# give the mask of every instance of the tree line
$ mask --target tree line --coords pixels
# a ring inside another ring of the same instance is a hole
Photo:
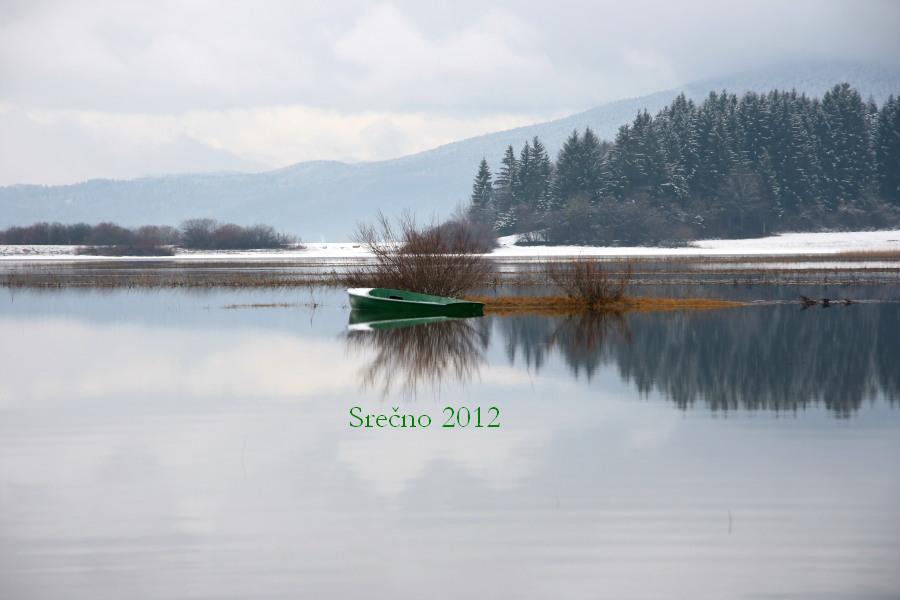
[[[819,100],[793,91],[750,92],[740,97],[725,91],[711,93],[699,105],[681,94],[654,116],[641,110],[632,122],[621,127],[612,143],[600,140],[590,128],[572,132],[553,162],[539,137],[525,143],[518,155],[512,146],[507,147],[495,175],[483,158],[475,176],[469,212],[473,220],[491,225],[499,234],[528,233],[534,240],[555,243],[663,243],[703,237],[747,237],[788,230],[883,227],[900,223],[900,100],[892,96],[880,108],[872,101],[866,101],[847,83],[836,85]]]
[[[276,232],[273,227],[266,225],[241,226],[231,223],[220,223],[212,219],[190,219],[183,222],[180,227],[148,225],[135,228],[127,228],[114,223],[104,222],[93,225],[84,223],[68,224],[42,222],[23,227],[15,226],[0,231],[0,244],[21,245],[73,245],[91,247],[109,247],[133,250],[146,250],[165,247],[177,247],[189,249],[260,249],[285,247],[296,242],[296,238]]]

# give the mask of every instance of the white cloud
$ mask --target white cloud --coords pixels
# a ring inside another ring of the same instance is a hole
[[[28,337],[23,337],[21,323],[8,319],[0,319],[0,339],[17,340],[15,344],[0,344],[0,363],[6,367],[0,383],[0,406],[19,405],[62,398],[72,401],[102,398],[143,399],[154,396],[161,398],[182,395],[192,398],[257,397],[286,401],[309,400],[340,392],[353,391],[355,384],[341,376],[349,366],[342,345],[332,340],[311,341],[284,334],[248,331],[212,332],[199,336],[175,329],[137,325],[93,325],[65,319],[49,319],[27,324]],[[77,350],[59,346],[58,339],[78,340]]]
[[[202,0],[38,0],[8,1],[0,6],[0,104],[23,112],[30,127],[44,119],[31,143],[20,119],[0,121],[0,134],[14,156],[0,171],[0,181],[54,183],[95,176],[128,177],[147,173],[279,166],[306,159],[368,160],[399,155],[460,138],[572,112],[615,99],[652,92],[691,80],[725,74],[778,61],[829,60],[878,60],[897,66],[900,55],[900,5],[889,0],[868,2],[864,11],[848,0],[731,3],[726,7],[711,0],[680,4],[657,0],[578,2],[484,4],[475,0],[438,4],[406,0],[297,3],[290,0],[275,0],[259,5],[245,2]],[[168,150],[173,140],[187,140],[181,153]],[[54,161],[39,160],[49,152]],[[166,155],[180,157],[176,165]]]
[[[498,11],[488,12],[452,35],[430,40],[412,21],[393,5],[380,5],[357,21],[351,29],[337,40],[333,49],[337,57],[358,69],[357,87],[367,96],[422,105],[439,105],[452,102],[459,106],[470,106],[510,92],[505,86],[514,85],[516,91],[525,92],[522,82],[549,81],[553,78],[552,66],[543,51],[540,32],[529,27],[512,14]]]
[[[252,171],[276,168],[307,160],[369,161],[395,157],[431,148],[458,139],[537,122],[554,115],[491,114],[474,117],[420,112],[366,111],[347,113],[298,105],[194,111],[174,115],[24,108],[0,104],[0,154],[0,185],[24,182],[50,184],[68,183],[93,177],[126,178],[165,173],[232,170]],[[53,157],[52,169],[48,168],[47,157]]]
[[[437,462],[446,462],[459,467],[491,488],[500,490],[512,488],[532,474],[537,464],[537,456],[552,434],[540,429],[521,429],[516,431],[492,430],[486,435],[484,431],[475,429],[441,430],[435,422],[430,429],[413,431],[363,432],[370,435],[340,441],[337,457],[349,466],[379,494],[385,496],[398,496]],[[406,411],[406,414],[422,414],[415,411]]]

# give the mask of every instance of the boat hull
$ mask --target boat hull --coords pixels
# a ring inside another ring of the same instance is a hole
[[[390,316],[433,316],[466,317],[482,316],[484,304],[480,303],[415,293],[402,290],[394,290],[382,288],[360,288],[348,290],[351,308],[355,310],[382,314]]]

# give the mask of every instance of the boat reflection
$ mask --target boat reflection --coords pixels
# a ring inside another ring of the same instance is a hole
[[[384,397],[396,391],[413,396],[426,388],[436,390],[446,383],[467,383],[477,376],[480,365],[485,362],[485,354],[490,338],[487,322],[481,319],[462,319],[447,317],[434,317],[395,319],[383,319],[376,315],[352,311],[345,338],[349,349],[374,355],[362,371],[360,378],[363,389],[377,389]]]

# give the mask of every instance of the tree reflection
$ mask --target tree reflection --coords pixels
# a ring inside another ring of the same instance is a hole
[[[796,411],[820,403],[840,417],[851,416],[864,402],[884,398],[893,404],[900,401],[900,305],[882,304],[799,311],[795,306],[762,306],[716,311],[619,315],[612,313],[591,313],[566,317],[518,316],[471,320],[450,320],[410,327],[347,333],[348,345],[374,354],[362,374],[363,385],[386,395],[398,389],[414,394],[425,386],[438,387],[445,382],[469,382],[485,360],[491,326],[497,327],[510,364],[524,362],[525,367],[539,372],[549,367],[551,356],[558,356],[574,376],[592,380],[603,365],[614,366],[623,380],[632,383],[641,394],[660,393],[684,410],[700,403],[715,411],[751,410]]]
[[[658,391],[684,409],[700,401],[715,411],[735,409],[793,411],[821,402],[837,416],[849,416],[866,401],[883,397],[894,403],[900,399],[900,311],[896,305],[871,305],[801,312],[794,306],[771,306],[708,312],[681,312],[631,315],[623,318],[600,314],[565,318],[511,317],[500,322],[510,363],[523,356],[527,365],[541,371],[549,353],[556,350],[574,375],[592,377],[601,365],[614,363],[623,379],[633,382],[642,394]]]
[[[621,313],[601,311],[567,316],[561,320],[548,339],[549,346],[557,348],[576,376],[583,372],[588,379],[592,378],[598,366],[609,361],[614,354],[614,348],[631,343],[632,339],[627,320]]]
[[[477,375],[490,339],[490,330],[483,319],[411,319],[404,322],[373,322],[364,327],[349,330],[346,335],[347,347],[374,356],[361,372],[361,382],[364,389],[378,389],[384,397],[395,391],[414,395],[424,388],[438,389],[444,383],[467,383]]]
[[[590,380],[598,366],[610,360],[610,344],[629,343],[631,338],[626,318],[621,313],[600,311],[555,318],[534,315],[506,317],[498,320],[499,328],[503,335],[507,357],[512,365],[521,359],[527,367],[540,371],[551,353],[558,350],[577,376],[583,372]]]

